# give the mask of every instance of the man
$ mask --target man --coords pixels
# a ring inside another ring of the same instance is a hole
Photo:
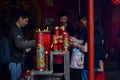
[[[65,12],[63,11],[59,13],[59,18],[60,22],[59,20],[60,24],[60,27],[65,27],[65,29],[68,33],[70,36],[74,36],[75,32],[74,27],[68,23],[68,14]]]
[[[21,28],[25,27],[28,23],[29,22],[29,18],[28,13],[24,10],[18,10],[20,11],[16,12],[15,19],[15,23],[11,25],[11,27],[9,35],[10,46],[11,56],[11,60],[9,66],[9,67],[11,74],[11,80],[16,80],[20,77],[22,70],[21,65],[22,61],[22,57],[24,53],[24,51],[25,49],[35,47],[35,40],[25,41],[24,36],[23,38],[23,34]]]
[[[70,36],[74,36],[75,30],[74,32],[74,27],[72,25],[68,24],[68,15],[65,11],[61,11],[59,14],[59,27],[64,27],[66,31]],[[54,72],[63,72],[64,69],[63,68],[64,64],[63,66],[63,57],[61,56],[55,56],[54,61],[55,61],[54,64]]]

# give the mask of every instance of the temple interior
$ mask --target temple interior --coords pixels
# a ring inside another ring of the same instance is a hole
[[[25,78],[24,79],[24,75],[28,77],[34,76],[34,79],[32,77],[31,80],[82,80],[80,75],[82,74],[79,69],[70,69],[69,63],[70,65],[71,61],[71,52],[72,48],[68,49],[69,53],[64,53],[66,54],[61,55],[61,51],[59,56],[62,56],[62,61],[54,61],[57,60],[58,56],[55,55],[58,53],[55,53],[56,49],[58,50],[56,45],[54,45],[55,41],[51,36],[53,35],[52,30],[54,30],[55,34],[58,34],[57,31],[55,32],[54,28],[60,25],[59,18],[59,12],[64,11],[67,13],[68,18],[68,22],[72,25],[75,30],[76,35],[78,40],[81,32],[81,27],[80,27],[78,19],[78,15],[84,13],[89,14],[88,9],[88,1],[90,0],[0,0],[0,46],[1,50],[0,55],[0,80],[12,80],[10,75],[8,64],[9,66],[9,62],[5,62],[8,57],[7,51],[8,53],[9,51],[7,47],[6,48],[7,42],[1,42],[5,40],[3,39],[9,38],[10,26],[10,25],[15,14],[17,9],[21,9],[22,8],[26,10],[30,15],[30,19],[28,24],[26,27],[22,28],[22,31],[24,36],[27,40],[36,39],[36,45],[38,41],[38,43],[40,43],[38,39],[41,39],[39,34],[35,35],[40,29],[45,34],[47,35],[41,36],[45,38],[41,44],[44,42],[45,44],[46,42],[45,46],[50,46],[50,49],[46,48],[45,55],[45,66],[47,66],[45,71],[49,71],[49,69],[53,69],[53,72],[50,76],[49,74],[50,72],[43,73],[38,71],[34,72],[35,65],[36,66],[37,66],[35,61],[36,57],[36,50],[37,48],[27,52],[27,53],[23,55],[24,57],[23,64],[24,62],[23,68],[25,68],[21,78],[17,80],[29,80],[31,79]],[[103,38],[104,42],[103,46],[104,50],[105,58],[103,61],[104,65],[104,70],[102,75],[105,79],[94,79],[97,80],[120,80],[120,75],[119,77],[120,71],[120,0],[94,0],[94,7],[91,9],[94,9],[94,14],[98,19],[101,27],[103,31]],[[56,72],[61,70],[63,67],[63,74],[54,74],[54,69]],[[54,65],[55,62],[59,63],[57,64],[62,63],[62,65]],[[60,51],[61,50],[67,46],[68,47],[66,44],[64,47],[60,47]],[[51,31],[49,33],[45,32],[45,30]],[[3,47],[4,47],[5,52],[2,53]],[[45,77],[45,76],[49,76],[49,79]],[[66,36],[64,36],[64,38],[69,38]],[[53,46],[53,49],[51,49],[51,46]],[[50,77],[54,77],[55,78],[50,78]],[[54,50],[54,52],[50,51]],[[29,71],[28,75],[27,71]],[[33,75],[37,74],[37,76]],[[50,44],[54,43],[53,44],[53,45]],[[55,57],[55,59],[52,58]],[[53,66],[50,65],[53,64]],[[62,77],[62,78],[59,77],[63,76]],[[89,43],[89,38],[88,41]],[[65,55],[68,54],[70,55]]]

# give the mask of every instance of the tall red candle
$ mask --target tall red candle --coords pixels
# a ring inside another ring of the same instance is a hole
[[[45,52],[48,51],[49,53],[50,50],[51,38],[50,32],[49,31],[45,31],[47,32],[44,32],[44,37],[43,35],[44,39],[44,42]]]
[[[48,61],[50,49],[51,41],[51,36],[49,31],[45,31],[44,34],[44,46],[45,50],[44,48],[45,54],[45,70],[48,70],[48,66],[49,62]]]
[[[36,66],[38,70],[43,71],[45,68],[45,61],[44,56],[45,58],[44,49],[44,44],[43,40],[44,40],[43,36],[44,36],[43,32],[36,32],[36,54],[37,52],[36,59]]]

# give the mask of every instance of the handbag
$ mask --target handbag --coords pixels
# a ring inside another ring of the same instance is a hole
[[[70,64],[70,68],[79,69],[83,69],[84,67],[84,55],[79,49],[75,48],[72,50],[71,62]]]

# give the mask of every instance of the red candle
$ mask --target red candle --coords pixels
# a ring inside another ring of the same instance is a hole
[[[36,66],[38,70],[43,71],[45,67],[45,61],[44,56],[45,58],[44,49],[44,45],[43,40],[44,40],[43,36],[44,36],[42,32],[36,32],[36,53],[37,51],[36,60]]]
[[[48,61],[50,49],[51,41],[51,36],[49,31],[45,31],[44,34],[44,46],[45,50],[44,48],[45,54],[45,70],[48,70],[48,66],[49,62]]]
[[[57,25],[54,30],[55,35],[58,36],[59,36],[60,33],[59,28]]]
[[[52,39],[53,45],[53,50],[55,51],[59,50],[58,43],[58,36],[54,35],[53,35]]]
[[[49,65],[48,67],[49,61],[48,63],[49,59],[49,54],[47,50],[45,53],[45,70],[48,70]]]
[[[69,39],[69,35],[65,32],[63,36],[64,41],[63,42],[64,51],[68,51],[69,44],[68,43]]]
[[[45,52],[48,51],[49,53],[50,49],[51,41],[51,36],[49,31],[45,32],[44,33],[44,42]]]
[[[63,50],[63,36],[59,36],[59,40],[58,38],[59,45],[58,43],[59,46],[59,50]]]
[[[66,31],[64,26],[60,27],[60,34],[63,35],[65,35],[63,34],[68,32]]]

